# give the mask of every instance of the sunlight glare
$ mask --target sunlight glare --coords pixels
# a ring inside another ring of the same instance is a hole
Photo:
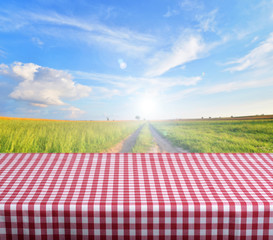
[[[140,99],[139,104],[140,117],[143,118],[147,119],[151,119],[155,118],[156,111],[157,107],[157,103],[156,99],[152,96],[146,95],[148,96],[144,96]]]

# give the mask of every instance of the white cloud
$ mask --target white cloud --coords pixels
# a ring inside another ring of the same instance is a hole
[[[215,9],[208,13],[197,15],[196,18],[199,23],[199,26],[202,31],[206,32],[211,31],[211,32],[215,32],[215,28],[216,24],[215,18],[218,11],[219,10]]]
[[[27,79],[28,80],[32,81],[34,80],[34,76],[37,71],[41,67],[35,64],[31,63],[24,64],[20,62],[15,62],[14,65],[11,66],[9,70],[10,73],[15,76],[21,78],[21,80]]]
[[[236,65],[234,66],[226,69],[226,71],[234,72],[238,71],[242,71],[247,69],[250,68],[257,68],[271,65],[272,67],[273,63],[273,33],[270,34],[270,35],[265,41],[261,42],[259,46],[255,48],[246,55],[245,56],[234,61],[229,62],[226,64],[231,65]]]
[[[126,69],[127,68],[127,64],[125,62],[121,62],[123,63],[120,63],[120,68],[122,69]]]
[[[168,18],[179,14],[180,13],[179,10],[175,9],[171,9],[169,6],[167,12],[162,16]]]
[[[68,116],[68,118],[73,119],[78,119],[79,117],[80,116],[84,114],[86,112],[82,110],[73,106],[71,106],[67,108],[62,108],[61,110],[70,112]]]
[[[9,96],[12,98],[19,100],[23,100],[29,102],[33,105],[43,107],[50,105],[65,105],[64,99],[69,99],[73,100],[89,96],[91,89],[90,87],[75,83],[73,80],[72,75],[64,71],[54,69],[40,66],[32,63],[25,63],[16,62],[10,66],[3,64],[0,65],[0,74],[9,76],[14,78],[18,80],[19,84],[15,88]]]
[[[8,66],[5,64],[0,64],[0,73],[1,75],[5,75],[9,74],[9,66]]]
[[[127,64],[123,59],[119,59],[118,61],[120,68],[121,70],[122,68],[122,70],[127,68]]]
[[[182,35],[176,42],[172,47],[170,51],[166,52],[160,52],[156,54],[156,55],[150,62],[151,68],[144,74],[149,77],[154,77],[159,76],[165,73],[171,69],[175,67],[179,66],[191,61],[201,58],[204,54],[204,53],[208,51],[208,48],[200,35],[187,35],[189,36]]]
[[[33,37],[32,40],[34,43],[40,46],[41,46],[45,43],[43,42],[37,37]]]

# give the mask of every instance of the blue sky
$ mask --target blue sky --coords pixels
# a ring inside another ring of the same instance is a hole
[[[259,114],[273,114],[273,1],[225,0],[204,1],[194,0],[105,1],[27,0],[0,1],[0,116],[64,119],[74,119],[99,120],[109,118],[114,120],[127,119],[134,119],[136,115],[149,119],[189,118],[250,115]]]

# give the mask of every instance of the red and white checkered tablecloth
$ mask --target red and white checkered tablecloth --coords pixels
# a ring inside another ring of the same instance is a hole
[[[108,154],[0,154],[0,239],[145,239],[273,239],[273,154],[201,154],[185,153],[177,154]]]

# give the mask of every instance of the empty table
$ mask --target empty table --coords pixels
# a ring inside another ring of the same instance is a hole
[[[201,239],[273,239],[273,154],[213,154],[175,153],[153,154],[112,154],[108,153],[94,154],[0,154],[0,239],[136,239]]]

